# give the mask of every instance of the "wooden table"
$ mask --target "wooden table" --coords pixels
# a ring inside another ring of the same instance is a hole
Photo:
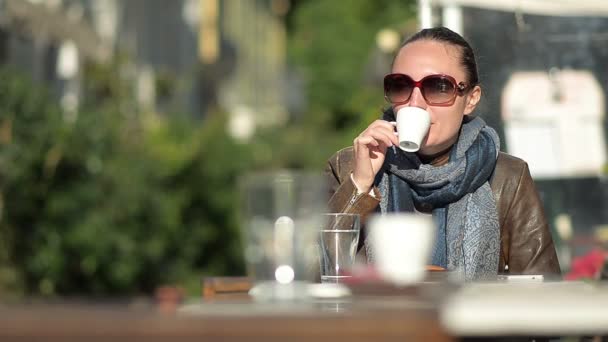
[[[340,299],[314,299],[300,302],[262,303],[240,299],[199,300],[182,305],[178,311],[170,314],[163,314],[154,306],[70,304],[37,305],[0,305],[0,341],[215,341],[390,341],[449,341],[461,336],[484,338],[492,336],[581,336],[604,335],[608,333],[608,288],[577,284],[558,284],[525,287],[510,285],[467,285],[457,292],[439,291],[450,294],[438,301],[413,289],[403,289],[396,293],[378,288],[353,288],[354,296]]]
[[[352,301],[318,301],[305,303],[261,304],[250,301],[210,302],[202,301],[186,305],[178,312],[168,315],[149,310],[135,310],[124,307],[107,307],[80,305],[46,305],[7,307],[0,307],[0,341],[206,341],[269,341],[450,341],[451,339],[439,325],[436,311],[426,304],[405,299],[385,301],[375,299]]]

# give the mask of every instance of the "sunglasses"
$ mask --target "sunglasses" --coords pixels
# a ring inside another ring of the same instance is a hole
[[[398,73],[389,74],[384,77],[384,87],[385,99],[392,104],[397,105],[408,103],[415,87],[419,88],[423,97],[428,105],[437,106],[450,106],[455,102],[456,96],[462,96],[467,88],[463,82],[457,83],[452,76],[436,74],[427,76],[418,81],[414,81],[410,76]]]

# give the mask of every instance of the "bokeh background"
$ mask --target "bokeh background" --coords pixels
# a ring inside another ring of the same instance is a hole
[[[189,293],[198,294],[203,275],[242,275],[245,271],[239,234],[238,177],[253,171],[286,168],[320,171],[333,152],[348,145],[384,108],[381,83],[402,40],[422,27],[445,25],[465,35],[477,51],[484,94],[478,114],[500,132],[504,150],[527,160],[542,195],[565,272],[573,257],[606,245],[608,217],[608,191],[606,180],[605,101],[608,89],[608,4],[601,1],[553,1],[407,0],[0,0],[0,297],[26,297],[88,296],[95,297],[148,295],[167,284],[185,288]]]

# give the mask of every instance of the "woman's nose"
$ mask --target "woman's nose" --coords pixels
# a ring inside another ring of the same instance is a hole
[[[417,87],[415,87],[412,92],[411,97],[409,102],[409,106],[416,107],[418,107],[426,110],[427,105],[426,101],[423,96],[420,89]]]

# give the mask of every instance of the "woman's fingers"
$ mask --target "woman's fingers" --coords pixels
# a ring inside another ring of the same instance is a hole
[[[354,144],[356,146],[362,146],[370,145],[375,147],[380,146],[378,142],[374,137],[369,135],[364,135],[366,136],[360,136],[355,139]]]
[[[394,145],[398,145],[398,139],[395,135],[395,124],[383,120],[376,120],[365,130],[357,137],[353,141],[355,156],[355,163],[353,173],[353,179],[367,191],[371,187],[375,176],[382,165],[387,148]]]
[[[363,133],[364,134],[371,132],[380,132],[384,134],[389,140],[392,144],[386,144],[389,146],[394,145],[398,145],[399,141],[395,130],[396,124],[395,122],[390,122],[383,120],[377,120],[371,124]]]
[[[357,143],[362,144],[371,145],[375,147],[378,147],[380,143],[384,144],[385,146],[389,147],[393,145],[398,144],[398,140],[392,132],[381,129],[374,129],[365,132],[359,137]]]

